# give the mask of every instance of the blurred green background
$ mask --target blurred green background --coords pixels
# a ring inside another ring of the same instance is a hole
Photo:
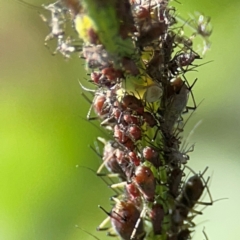
[[[43,41],[49,30],[40,18],[38,12],[13,0],[2,1],[0,11],[0,177],[0,240],[63,240],[90,239],[94,238],[74,226],[77,225],[98,236],[101,240],[110,239],[103,233],[95,232],[95,228],[107,216],[97,208],[98,203],[110,211],[108,199],[113,193],[89,170],[75,165],[87,166],[97,170],[100,160],[87,145],[93,144],[97,136],[103,135],[98,128],[84,120],[89,108],[88,104],[81,95],[78,80],[86,78],[83,64],[76,56],[66,62],[60,54],[53,57],[44,46]],[[197,172],[209,166],[208,175],[212,175],[210,188],[214,199],[225,198],[229,199],[219,201],[204,211],[204,215],[197,218],[198,222],[194,236],[195,240],[205,239],[202,233],[203,226],[210,240],[240,239],[239,217],[240,213],[240,192],[238,184],[240,184],[240,108],[239,101],[240,81],[239,77],[240,35],[240,4],[239,0],[231,1],[183,0],[181,5],[176,5],[183,16],[196,11],[202,12],[211,17],[214,31],[212,38],[212,47],[207,56],[206,61],[211,60],[215,61],[198,69],[199,73],[193,73],[192,78],[199,77],[194,92],[197,103],[204,99],[186,127],[185,137],[199,120],[204,120],[190,139],[190,143],[196,143],[195,150],[191,155],[190,165]],[[44,1],[28,1],[33,4],[40,6]]]

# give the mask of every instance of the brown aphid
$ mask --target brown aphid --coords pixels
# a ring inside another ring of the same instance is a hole
[[[124,110],[126,109],[130,109],[130,110],[134,111],[139,114],[142,115],[144,111],[144,107],[142,101],[134,96],[132,95],[126,95],[122,98],[121,103],[121,105]]]
[[[142,137],[142,132],[141,128],[140,128],[136,125],[133,124],[131,125],[127,128],[127,132],[129,136],[133,141],[137,141],[141,139]]]
[[[147,7],[142,6],[141,5],[136,13],[136,18],[140,20],[146,20],[151,18],[150,11],[150,9],[145,8]]]
[[[207,167],[203,172],[203,173],[199,174],[199,175],[195,173],[194,176],[190,177],[183,186],[181,195],[176,199],[177,203],[177,208],[180,213],[180,214],[185,220],[187,217],[188,213],[192,211],[196,213],[201,214],[201,212],[196,211],[193,209],[196,204],[208,205],[212,205],[213,203],[212,198],[207,185],[207,183],[209,179],[209,177],[206,182],[203,177],[203,174],[207,171]],[[210,198],[210,202],[200,202],[199,200],[201,197],[205,188],[206,188],[207,191]]]
[[[164,211],[163,206],[161,204],[155,203],[152,207],[152,208],[149,214],[152,223],[154,235],[158,235],[162,234],[162,226],[165,214]]]
[[[173,129],[174,125],[184,110],[186,108],[188,99],[189,93],[193,85],[189,88],[184,81],[179,77],[178,77],[174,79],[173,79],[166,90],[167,99],[166,104],[166,106],[164,106],[164,111],[163,116],[164,122],[162,126],[163,131],[170,131],[170,133]]]
[[[150,202],[153,202],[155,197],[156,181],[154,176],[153,173],[149,167],[144,166],[140,166],[136,168],[135,173],[133,179],[133,181],[139,189],[145,199]]]
[[[63,0],[64,4],[68,7],[73,15],[74,16],[75,16],[79,13],[81,9],[81,5],[79,0]]]
[[[157,168],[160,168],[158,167],[162,166],[162,164],[159,156],[159,152],[153,148],[148,146],[143,149],[143,157],[150,162]]]
[[[142,221],[138,224],[137,229],[134,228],[136,224],[140,217],[140,213],[138,209],[136,208],[135,204],[129,201],[121,201],[117,200],[115,205],[109,215],[110,217],[112,226],[119,236],[124,240],[128,240],[132,239],[136,240],[140,240],[144,239],[145,234]],[[135,229],[137,231],[136,232],[134,236],[134,238],[131,238],[132,233]]]
[[[98,95],[94,98],[93,103],[93,107],[96,113],[99,117],[103,117],[105,115],[109,112],[109,110],[106,106],[106,97],[103,95]]]
[[[112,146],[114,142],[110,141],[104,145],[103,151],[103,155],[102,159],[105,166],[109,172],[118,174],[119,176],[122,180],[126,180],[126,175],[119,163],[119,159],[117,154],[117,150],[120,151]],[[104,176],[107,174],[104,174],[100,173],[100,170],[98,170],[97,175],[100,176]],[[100,168],[101,170],[101,167]]]
[[[114,136],[119,142],[124,144],[125,143],[126,143],[129,138],[127,135],[127,134],[123,126],[121,125],[123,124],[118,124],[120,125],[115,125],[114,128]]]
[[[100,72],[92,72],[90,76],[91,76],[91,80],[96,84],[99,84],[100,79],[102,75]]]
[[[128,155],[132,163],[134,163],[135,166],[139,166],[141,161],[141,160],[137,155],[135,152],[131,151],[128,153]]]
[[[185,73],[186,71],[187,73],[187,68],[184,69],[183,67],[187,67],[191,65],[196,59],[200,59],[200,56],[196,53],[191,50],[189,53],[185,52],[180,53],[175,55],[173,59],[169,62],[169,66],[168,64],[169,69],[173,75],[177,75],[179,72],[178,68],[179,69]]]
[[[183,171],[179,168],[173,168],[175,169],[171,170],[169,175],[168,182],[169,193],[175,198],[179,195],[181,187],[182,179],[183,175]]]
[[[130,184],[126,184],[125,187],[127,195],[130,201],[131,200],[137,202],[139,202],[141,198],[141,194],[139,190],[135,184],[133,183],[128,183]]]
[[[188,240],[192,239],[190,237],[191,231],[188,229],[184,229],[182,230],[178,233],[170,236],[171,235],[168,235],[167,240]]]
[[[103,75],[104,75],[111,81],[119,79],[123,77],[123,74],[121,70],[113,68],[114,67],[105,67],[107,68],[103,68],[101,71]]]
[[[122,64],[122,66],[126,73],[130,74],[134,76],[138,76],[140,73],[140,72],[137,65],[136,64],[134,60],[134,59],[129,58],[127,57],[123,57],[121,62]]]
[[[135,116],[132,114],[128,112],[125,112],[121,115],[123,115],[123,120],[128,124],[137,124],[137,125],[141,124],[140,119],[139,117]]]
[[[140,35],[137,39],[137,45],[141,47],[145,47],[152,44],[153,41],[159,40],[160,37],[166,32],[167,28],[168,25],[164,22],[158,22],[150,24],[145,27],[141,29],[140,28],[139,35]]]
[[[143,120],[146,122],[149,127],[153,127],[157,125],[157,122],[153,115],[149,112],[145,112],[147,111],[143,112],[142,117],[143,115]]]

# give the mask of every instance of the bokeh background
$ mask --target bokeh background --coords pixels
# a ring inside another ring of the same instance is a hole
[[[94,145],[97,136],[103,135],[96,122],[91,124],[84,119],[90,106],[81,95],[78,79],[87,79],[83,64],[76,56],[66,62],[61,55],[52,56],[43,43],[49,29],[39,16],[38,10],[24,5],[14,0],[1,1],[0,16],[0,180],[0,240],[58,240],[95,239],[75,226],[75,224],[97,236],[102,240],[109,239],[104,233],[99,233],[94,230],[106,216],[96,205],[100,204],[110,211],[109,198],[112,193],[103,182],[98,179],[92,171],[80,166],[87,166],[95,170],[99,167],[100,158],[87,146]],[[198,69],[199,73],[195,72],[193,78],[198,76],[199,80],[194,88],[194,94],[197,102],[203,101],[186,126],[186,136],[198,121],[202,120],[202,124],[195,131],[189,142],[196,143],[195,150],[191,155],[190,166],[197,172],[209,166],[208,175],[212,175],[210,189],[214,199],[229,198],[218,202],[204,210],[203,216],[199,216],[194,239],[199,240],[205,239],[202,233],[203,226],[210,240],[231,240],[240,239],[240,201],[240,106],[239,102],[240,80],[239,75],[240,39],[240,1],[181,0],[182,4],[176,6],[183,16],[198,11],[212,17],[213,30],[212,47],[207,56],[206,61],[213,60],[213,62]],[[47,2],[29,0],[30,4],[39,5]]]

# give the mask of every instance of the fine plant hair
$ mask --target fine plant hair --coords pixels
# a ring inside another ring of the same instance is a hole
[[[49,49],[49,41],[55,41],[56,45],[55,49],[50,49],[53,54],[61,54],[65,58],[70,58],[73,54],[77,54],[85,61],[86,71],[89,77],[88,81],[92,84],[91,88],[85,87],[84,79],[79,80],[84,97],[90,104],[89,112],[85,114],[88,121],[99,121],[99,127],[107,133],[98,137],[98,141],[103,147],[102,153],[98,154],[102,160],[96,174],[112,188],[114,196],[111,197],[111,210],[107,211],[104,206],[99,206],[107,217],[97,227],[97,231],[106,231],[108,235],[124,240],[183,240],[192,239],[195,226],[194,220],[204,212],[202,210],[214,203],[209,189],[209,179],[206,175],[207,167],[198,173],[189,167],[190,154],[194,149],[194,145],[190,146],[182,138],[185,126],[189,118],[197,108],[198,104],[195,99],[193,91],[198,81],[197,71],[199,66],[203,65],[202,58],[210,47],[209,38],[212,32],[209,17],[199,14],[189,19],[182,19],[170,0],[60,0],[42,6],[44,11],[39,15],[49,28],[49,33],[45,39],[45,44]],[[197,75],[193,78],[187,77],[189,72],[193,72]],[[203,201],[203,195],[208,195],[209,201]],[[96,234],[88,233],[97,239]],[[203,237],[208,238],[204,231]]]

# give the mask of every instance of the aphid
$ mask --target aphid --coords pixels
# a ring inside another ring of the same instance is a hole
[[[119,151],[121,150],[117,149],[112,145],[115,144],[111,141],[106,141],[101,138],[99,138],[97,139],[104,143],[103,155],[102,160],[103,160],[103,164],[101,164],[97,171],[97,175],[100,176],[106,176],[106,175],[110,176],[111,175],[101,173],[103,166],[105,166],[108,170],[108,171],[112,173],[117,174],[116,176],[120,177],[122,180],[126,180],[126,174],[123,170],[122,166],[120,166],[119,161],[117,155],[117,150]]]
[[[141,203],[141,194],[139,190],[135,184],[133,183],[128,183],[130,184],[126,184],[125,187],[127,198],[130,200],[128,201],[132,201],[137,205],[135,206],[139,206]]]
[[[128,139],[129,141],[129,136],[128,138],[126,131],[122,125],[120,123],[119,125],[115,125],[114,128],[114,136],[119,142],[124,144]]]
[[[51,12],[51,17],[49,21],[44,15],[40,14],[40,16],[44,22],[46,22],[51,30],[50,32],[45,39],[45,43],[50,40],[54,38],[63,37],[65,31],[66,15],[68,10],[63,6],[61,1],[57,1],[57,2],[47,5],[43,5],[43,7],[47,10]]]
[[[67,7],[69,8],[72,13],[73,16],[75,16],[79,13],[81,9],[81,5],[79,0],[62,0]]]
[[[181,188],[182,178],[184,174],[183,175],[183,170],[179,168],[175,168],[171,170],[170,171],[168,179],[168,183],[169,193],[174,197],[172,198],[176,198],[180,193]]]
[[[163,130],[172,132],[174,126],[177,121],[184,110],[186,107],[186,110],[191,109],[195,110],[197,106],[191,107],[187,107],[188,96],[191,91],[191,90],[196,82],[197,78],[190,87],[187,82],[188,81],[184,81],[179,77],[172,79],[171,84],[169,90],[167,90],[170,95],[166,101],[166,106],[164,106],[165,109],[163,115],[164,122],[162,126]],[[192,93],[191,92],[194,103],[195,103],[194,98]]]
[[[196,34],[200,35],[201,36],[206,39],[212,34],[212,28],[210,24],[211,17],[207,17],[201,14],[197,14],[199,15],[197,22],[196,20],[193,20],[192,28],[196,28]]]
[[[164,211],[163,206],[161,204],[155,203],[152,207],[151,211],[149,212],[149,216],[152,223],[154,235],[158,235],[162,234],[162,226],[165,214]]]
[[[150,162],[157,168],[158,168],[163,165],[162,164],[162,163],[160,159],[159,152],[155,149],[151,147],[148,147],[148,146],[143,149],[143,157]]]
[[[121,70],[113,68],[114,67],[105,67],[107,68],[103,68],[101,71],[102,74],[106,76],[109,80],[109,81],[113,81],[119,79],[123,77],[123,72]]]
[[[190,236],[191,232],[189,229],[182,229],[181,231],[176,234],[172,235],[168,235],[167,240],[190,240]]]
[[[59,36],[57,39],[57,46],[56,50],[52,53],[54,55],[58,53],[56,52],[60,52],[65,58],[70,58],[70,54],[74,53],[75,52],[80,52],[82,50],[82,46],[80,45],[74,45],[73,46],[72,41],[69,37],[65,40],[64,38],[63,40],[63,36]]]
[[[131,74],[133,76],[138,76],[140,73],[139,69],[134,60],[135,59],[132,59],[127,57],[123,57],[121,61],[123,68],[124,69],[126,73]]]
[[[146,112],[143,112],[142,116],[144,121],[148,124],[147,125],[151,127],[151,128],[157,125],[157,121],[153,115],[152,113],[148,112],[144,111]]]
[[[143,195],[144,199],[145,199],[150,202],[153,202],[155,197],[156,181],[153,173],[149,167],[144,166],[140,166],[136,168],[135,173],[133,179],[134,185],[135,183],[139,190]]]
[[[95,45],[97,46],[92,45],[90,46],[84,46],[83,49],[83,58],[86,59],[86,62],[89,68],[95,69],[97,68],[108,67],[110,64],[110,57],[106,50],[104,49],[102,45]]]
[[[159,41],[159,38],[164,35],[167,29],[167,24],[164,22],[157,22],[144,26],[144,28],[139,29],[139,35],[137,38],[136,44],[141,48],[148,46],[149,46],[155,41]]]
[[[141,159],[139,158],[135,152],[131,151],[128,153],[129,159],[130,157],[131,162],[133,162],[135,166],[139,166],[141,161]]]
[[[142,132],[141,128],[134,124],[132,124],[128,126],[127,131],[127,132],[129,136],[134,142],[140,140],[142,137]]]
[[[150,19],[151,17],[150,13],[150,9],[145,8],[147,7],[140,6],[137,10],[136,14],[136,18],[139,20],[143,20]]]
[[[203,174],[207,171],[208,167],[200,174],[196,174],[196,173],[186,181],[182,188],[181,193],[176,199],[176,208],[173,212],[172,217],[173,222],[178,226],[182,225],[184,220],[188,221],[191,226],[192,226],[196,225],[192,222],[192,217],[188,216],[190,212],[196,214],[202,214],[202,213],[194,209],[195,204],[200,204],[208,206],[213,204],[213,201],[209,190],[207,184],[209,180],[209,177],[206,182],[203,177]],[[199,201],[203,193],[204,189],[206,189],[208,193],[210,200],[210,202],[203,202]]]
[[[132,95],[125,95],[121,100],[121,107],[124,109],[129,109],[136,112],[141,115],[141,113],[142,115],[144,111],[144,107],[143,104],[141,100]]]
[[[199,174],[199,175],[195,173],[194,176],[190,177],[183,186],[182,193],[177,200],[177,202],[181,205],[185,206],[187,208],[192,209],[195,204],[198,203],[206,205],[212,205],[213,201],[212,202],[211,196],[208,189],[207,182],[209,181],[209,177],[206,182],[203,177],[204,174],[207,171],[208,167],[203,171],[203,173]],[[211,202],[206,203],[200,202],[199,201],[200,197],[201,197],[203,192],[205,188],[207,189]]]
[[[139,219],[140,215],[140,212],[136,207],[131,201],[121,201],[115,198],[111,198],[115,201],[115,205],[112,209],[110,213],[105,210],[101,207],[100,208],[109,216],[111,223],[112,226],[117,235],[121,237],[121,239],[126,240],[134,239],[137,240],[143,240],[145,235],[145,234],[142,221],[140,221],[137,227],[137,229],[135,229],[136,224]],[[106,221],[105,220],[102,224],[101,223],[97,229],[98,230],[104,230],[107,229],[103,227]],[[134,238],[132,238],[132,234],[134,230]]]
[[[173,59],[169,62],[169,66],[168,64],[169,69],[173,75],[179,74],[179,69],[185,73],[186,73],[188,66],[192,65],[195,59],[200,59],[200,56],[191,50],[189,53],[185,52],[180,53],[175,55]],[[187,67],[186,69],[182,68],[184,67]]]

